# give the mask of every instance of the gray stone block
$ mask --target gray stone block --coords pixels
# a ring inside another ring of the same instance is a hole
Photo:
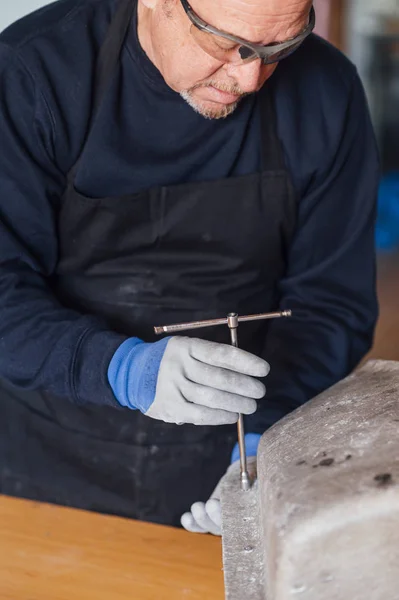
[[[226,597],[231,600],[399,600],[399,362],[373,361],[282,420],[264,434],[258,453],[258,482],[250,492],[240,492],[237,472],[231,471],[222,489],[223,543]]]

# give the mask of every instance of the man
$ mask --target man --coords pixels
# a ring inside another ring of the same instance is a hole
[[[260,435],[278,419],[349,373],[370,347],[376,315],[373,229],[378,170],[374,140],[363,91],[354,67],[336,49],[311,34],[315,17],[310,0],[187,0],[60,0],[15,24],[0,36],[0,217],[0,258],[1,492],[147,520],[184,526],[193,531],[220,532],[220,509],[217,497],[204,504],[237,453],[235,424],[239,412],[247,415],[247,454],[255,456]],[[191,337],[155,338],[154,325],[273,310],[279,307],[293,309],[292,320],[246,324],[240,328],[240,349],[230,348],[225,328],[199,330]],[[271,364],[266,399],[263,379]]]

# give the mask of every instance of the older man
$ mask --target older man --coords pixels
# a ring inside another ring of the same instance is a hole
[[[316,18],[310,0],[155,0],[60,0],[15,24],[0,36],[0,353],[1,492],[163,523],[182,524],[191,531],[220,531],[218,499],[204,504],[231,461],[237,458],[235,426],[239,412],[247,415],[247,451],[254,456],[260,434],[277,420],[347,374],[370,348],[376,316],[373,228],[378,162],[363,90],[353,65],[331,46],[311,34]],[[205,330],[200,336],[155,339],[153,325],[218,317],[232,311],[244,314],[280,308],[292,308],[295,316],[288,322],[248,324],[240,330],[241,350],[230,348],[224,329]],[[263,379],[272,364],[266,399]]]

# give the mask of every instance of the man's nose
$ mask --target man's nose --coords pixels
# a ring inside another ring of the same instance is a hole
[[[263,65],[260,59],[246,63],[236,64],[229,63],[225,65],[225,69],[229,77],[233,79],[244,93],[251,93],[257,91],[270,76],[275,69],[275,65],[269,65],[267,66]]]

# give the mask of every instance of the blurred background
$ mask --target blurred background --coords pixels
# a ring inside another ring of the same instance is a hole
[[[381,358],[399,360],[399,165],[399,0],[314,0],[318,17],[318,33],[329,40],[347,54],[356,65],[366,90],[381,156],[382,166],[382,177],[379,191],[376,242],[378,253],[378,287],[380,303],[380,317],[374,347],[370,356]]]
[[[381,314],[372,355],[376,357],[399,360],[399,275],[399,0],[314,0],[317,16],[317,33],[326,38],[348,55],[356,65],[365,86],[380,150],[383,170],[379,194],[376,239],[378,251],[378,280]],[[1,0],[0,21],[0,30],[21,16],[47,3],[46,0],[14,0],[10,2]]]

